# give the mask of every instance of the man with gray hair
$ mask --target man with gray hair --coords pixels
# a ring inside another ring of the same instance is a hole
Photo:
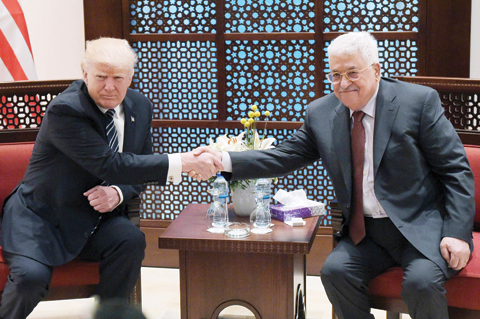
[[[196,153],[210,152],[222,159],[226,171],[232,172],[232,180],[281,176],[321,159],[333,184],[337,200],[343,214],[343,223],[336,247],[327,258],[321,271],[321,278],[327,294],[338,317],[344,319],[373,319],[367,294],[368,285],[374,277],[395,265],[402,266],[405,274],[401,293],[413,319],[448,319],[445,281],[465,266],[473,249],[472,232],[474,213],[474,181],[463,146],[451,123],[447,120],[437,92],[429,88],[382,77],[376,40],[368,32],[353,32],[337,37],[328,48],[330,72],[326,77],[332,84],[334,93],[312,102],[307,109],[303,126],[275,149],[260,151],[234,152],[217,154],[211,148],[203,147]]]
[[[102,300],[117,298],[126,300],[132,291],[139,275],[146,245],[144,234],[127,218],[126,203],[144,190],[146,182],[165,186],[167,181],[180,181],[182,172],[196,171],[196,179],[207,179],[223,168],[221,162],[209,153],[196,156],[191,153],[153,155],[151,138],[152,104],[145,96],[129,88],[131,83],[137,58],[127,41],[109,37],[87,42],[85,57],[82,63],[83,79],[75,82],[49,103],[36,140],[31,159],[24,178],[4,203],[0,242],[10,273],[0,304],[0,319],[25,319],[47,293],[54,266],[59,266],[77,257],[100,262],[100,280],[96,293]]]

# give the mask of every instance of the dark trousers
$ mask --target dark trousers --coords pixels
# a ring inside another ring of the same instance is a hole
[[[410,316],[415,319],[448,319],[446,292],[444,285],[446,277],[440,268],[434,263],[425,257],[408,242],[388,218],[376,219],[365,217],[367,236],[356,247],[349,237],[343,237],[333,251],[327,258],[321,272],[321,279],[328,297],[333,306],[335,312],[340,319],[374,319],[370,312],[369,300],[366,293],[370,282],[376,276],[392,266],[400,265],[405,272],[401,295],[408,307]]]
[[[89,240],[79,256],[88,260],[100,262],[100,282],[97,287],[96,294],[103,300],[115,298],[128,299],[134,287],[139,275],[146,245],[144,234],[125,217],[104,218]],[[7,253],[3,253],[11,271],[2,297],[0,307],[0,319],[19,319],[26,318],[47,293],[52,276],[53,268],[32,259],[23,256]]]

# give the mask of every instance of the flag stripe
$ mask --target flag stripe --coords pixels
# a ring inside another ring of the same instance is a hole
[[[6,66],[0,56],[0,80],[3,81],[10,82],[14,81],[14,80]]]
[[[37,76],[28,34],[27,28],[19,0],[0,0],[0,54],[4,67],[0,68],[0,81],[9,81],[13,78],[14,81],[23,80],[36,80]]]
[[[1,0],[6,8],[7,9],[14,20],[20,31],[28,47],[30,52],[33,57],[33,54],[28,33],[26,22],[23,11],[20,4],[18,0]]]
[[[12,48],[6,38],[2,30],[0,30],[0,42],[2,45],[0,48],[0,57],[4,62],[11,75],[15,81],[24,80],[29,80],[25,73]]]

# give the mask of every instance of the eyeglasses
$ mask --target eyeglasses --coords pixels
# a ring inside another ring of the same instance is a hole
[[[342,76],[344,76],[349,80],[353,82],[358,80],[361,78],[362,72],[371,67],[375,64],[373,62],[372,64],[368,66],[361,70],[349,70],[343,73],[336,72],[327,74],[326,77],[328,81],[334,84],[340,82],[342,78]]]

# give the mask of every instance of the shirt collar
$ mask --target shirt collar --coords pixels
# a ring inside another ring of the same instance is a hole
[[[120,114],[122,112],[123,108],[122,106],[123,106],[121,102],[119,105],[118,105],[114,108],[115,112],[116,115]],[[108,109],[102,107],[97,104],[97,106],[102,113],[104,114],[106,113]]]

